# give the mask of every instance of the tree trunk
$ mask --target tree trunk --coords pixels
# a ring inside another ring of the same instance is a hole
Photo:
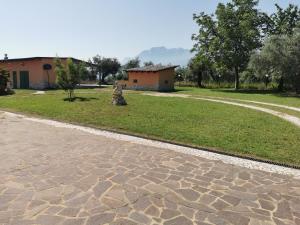
[[[236,67],[234,68],[235,72],[235,88],[237,91],[240,87],[239,76],[239,71],[238,67]]]
[[[299,74],[296,78],[295,85],[295,89],[297,94],[300,94],[300,77]]]
[[[197,78],[197,83],[198,87],[203,87],[202,84],[202,72],[200,72],[196,75],[198,75]]]
[[[104,81],[105,77],[102,73],[101,78],[101,84],[104,84],[105,80]]]
[[[282,76],[279,81],[278,90],[280,92],[282,92],[284,87],[284,80]]]

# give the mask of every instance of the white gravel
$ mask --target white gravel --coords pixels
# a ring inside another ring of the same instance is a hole
[[[41,95],[45,94],[45,91],[36,91],[36,92],[32,94],[36,95]]]
[[[146,139],[122,134],[100,130],[82,126],[74,125],[66,123],[59,122],[51,120],[34,118],[12,113],[7,112],[3,112],[5,116],[17,117],[21,119],[44,124],[52,126],[61,128],[74,129],[82,131],[90,134],[95,135],[106,137],[112,139],[129,142],[136,144],[144,145],[159,148],[171,150],[182,153],[200,157],[205,158],[211,160],[219,160],[225,163],[229,164],[243,167],[251,169],[256,169],[268,172],[281,174],[288,175],[292,176],[297,179],[300,179],[300,170],[274,165],[266,163],[258,162],[250,160],[214,153],[209,152],[202,150],[186,147],[179,146],[174,144],[170,144]]]

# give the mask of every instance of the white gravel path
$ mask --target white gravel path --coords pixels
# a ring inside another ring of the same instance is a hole
[[[177,94],[159,93],[144,93],[144,95],[147,95],[161,97],[175,97],[188,98],[201,100],[214,102],[219,103],[227,104],[231,105],[238,106],[255,110],[263,112],[276,116],[289,122],[297,126],[298,127],[300,127],[300,118],[290,115],[286,113],[280,112],[270,109],[252,105],[246,104],[230,101],[218,99],[209,98],[205,97],[195,97],[187,95],[181,94]],[[268,104],[270,103],[265,103]]]
[[[292,176],[297,179],[300,179],[300,170],[264,163],[225,155],[209,152],[202,150],[165,143],[132,136],[107,131],[81,126],[64,123],[51,120],[29,117],[13,113],[6,112],[2,112],[4,115],[12,117],[17,117],[21,119],[44,124],[56,127],[66,128],[79,130],[91,134],[128,142],[132,143],[165,149],[172,150],[177,152],[200,157],[205,158],[211,160],[219,160],[225,163],[229,164],[243,167],[251,169],[255,169],[273,173],[288,175]]]
[[[270,103],[258,101],[247,100],[241,99],[230,98],[218,97],[208,96],[204,96],[202,97],[213,99],[220,99],[224,100],[233,101],[245,102],[264,105],[271,106],[273,106],[286,109],[294,111],[300,112],[300,108],[298,107],[294,107],[280,104]],[[300,99],[299,100],[300,102]]]
[[[45,91],[37,91],[32,94],[34,95],[41,95],[45,94]]]

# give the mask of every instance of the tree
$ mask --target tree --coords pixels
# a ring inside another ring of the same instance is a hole
[[[95,65],[96,71],[100,76],[101,83],[105,83],[105,77],[111,74],[114,75],[118,72],[121,66],[120,62],[115,58],[107,58],[96,55],[94,58],[93,56],[92,63]]]
[[[204,73],[208,73],[210,69],[210,63],[207,58],[202,55],[196,55],[195,57],[191,59],[188,66],[194,79],[193,80],[197,82],[197,86],[200,87],[204,87],[204,85],[202,83]]]
[[[149,62],[144,62],[144,66],[153,66],[155,64],[151,61],[147,61]]]
[[[9,81],[9,72],[7,70],[3,69],[0,68],[0,95],[3,95],[8,94],[8,89],[7,84]]]
[[[71,59],[67,59],[66,66],[59,58],[55,58],[55,71],[57,75],[57,84],[64,90],[68,93],[68,98],[71,102],[74,98],[74,90],[76,86],[76,85],[80,83],[80,80],[84,73],[86,73],[86,68],[84,63],[80,62],[81,63],[76,63]]]
[[[259,51],[253,54],[249,63],[249,68],[255,71],[256,75],[261,78],[270,77],[274,80],[278,80],[279,84],[278,88],[281,92],[286,84],[291,85],[296,92],[300,93],[300,45],[299,47],[300,39],[300,30],[295,30],[292,35],[274,35],[268,38],[265,43],[263,48]]]
[[[297,6],[290,4],[289,5],[286,9],[281,8],[278,4],[275,4],[277,11],[270,16],[268,20],[268,25],[267,34],[270,35],[291,35],[293,34],[293,30],[296,28],[300,21],[300,11]]]
[[[215,64],[215,66],[218,70],[222,70],[226,69],[234,72],[235,76],[235,88],[239,90],[239,74],[245,69],[247,65],[252,51],[262,46],[261,44],[262,14],[257,10],[258,0],[233,0],[225,5],[221,3],[218,6],[215,15],[208,15],[202,12],[198,15],[194,15],[194,19],[199,26],[199,33],[192,36],[192,38],[196,43],[193,49],[197,53]]]
[[[140,60],[139,58],[135,58],[130,60],[123,66],[123,69],[126,69],[124,70],[134,68],[139,68],[140,66]]]
[[[189,73],[189,68],[187,67],[180,67],[182,66],[178,67],[175,71],[175,80],[180,82],[182,81],[186,81],[188,79]]]

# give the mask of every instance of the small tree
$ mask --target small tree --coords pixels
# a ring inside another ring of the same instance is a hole
[[[64,65],[60,59],[56,57],[55,62],[55,71],[57,75],[57,84],[64,90],[68,93],[68,98],[71,102],[74,98],[74,90],[76,86],[80,81],[81,77],[86,73],[86,68],[84,63],[76,63],[71,59],[67,59],[66,65]]]
[[[0,68],[0,95],[4,95],[9,93],[8,92],[7,84],[9,81],[9,72],[5,70]]]

